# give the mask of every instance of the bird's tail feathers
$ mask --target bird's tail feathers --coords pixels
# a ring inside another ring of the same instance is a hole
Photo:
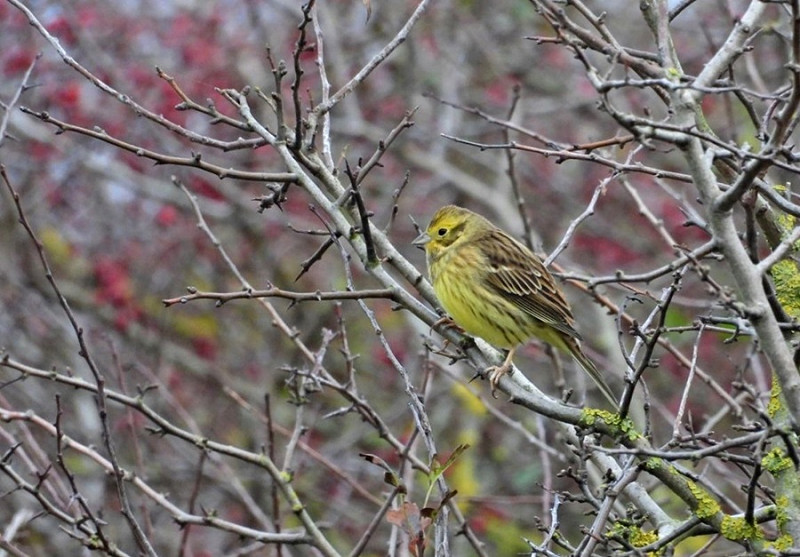
[[[615,410],[619,411],[619,403],[617,398],[606,382],[596,366],[585,354],[578,343],[576,339],[570,339],[566,344],[569,352],[596,384],[602,393]]]

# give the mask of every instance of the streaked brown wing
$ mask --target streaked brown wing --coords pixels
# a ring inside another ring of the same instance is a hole
[[[499,229],[492,229],[479,239],[481,250],[487,257],[486,279],[490,286],[496,289],[498,293],[533,317],[571,337],[581,339],[580,335],[573,326],[574,320],[568,303],[553,277],[538,258],[526,248]]]

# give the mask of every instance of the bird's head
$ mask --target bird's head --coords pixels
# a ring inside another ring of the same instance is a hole
[[[425,250],[429,257],[435,259],[445,250],[456,243],[465,241],[486,223],[484,218],[466,209],[453,205],[449,205],[441,208],[434,214],[425,232],[421,233],[412,243]]]

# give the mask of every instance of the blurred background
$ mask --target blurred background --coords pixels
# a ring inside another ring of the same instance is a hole
[[[80,133],[55,133],[57,128],[14,107],[0,151],[6,170],[110,389],[133,396],[153,385],[146,402],[178,426],[214,440],[257,452],[268,444],[267,404],[280,449],[297,423],[300,401],[304,434],[291,466],[296,490],[333,542],[346,549],[356,542],[388,491],[381,470],[357,455],[370,452],[397,466],[399,455],[336,389],[322,388],[298,402],[286,382],[310,366],[284,325],[314,352],[324,347],[323,366],[342,383],[354,365],[360,393],[400,440],[409,440],[415,425],[401,380],[364,313],[355,301],[298,303],[269,298],[272,311],[250,300],[200,301],[166,307],[161,300],[181,296],[189,286],[210,291],[240,291],[241,284],[202,229],[187,196],[172,182],[173,175],[195,195],[206,222],[240,272],[256,288],[274,286],[292,291],[343,290],[347,285],[340,252],[334,247],[299,277],[302,267],[328,239],[302,188],[291,186],[282,205],[259,211],[258,198],[270,192],[263,182],[219,178],[194,168],[161,164]],[[465,145],[447,135],[490,146],[515,142],[553,151],[625,135],[597,106],[597,94],[568,50],[547,40],[553,34],[529,3],[449,0],[432,3],[403,45],[331,113],[332,155],[338,166],[368,159],[408,111],[415,109],[412,127],[401,134],[361,186],[366,205],[397,248],[424,273],[424,254],[408,244],[440,205],[454,202],[480,212],[521,238],[526,233],[521,213],[531,222],[530,242],[545,255],[560,243],[571,223],[579,224],[555,262],[563,272],[577,279],[643,273],[674,260],[677,244],[691,249],[709,240],[702,227],[690,225],[700,209],[691,183],[646,173],[622,173],[598,163],[515,150],[510,179],[508,151]],[[236,117],[218,88],[275,90],[268,57],[291,64],[302,13],[296,1],[36,1],[26,5],[82,66],[147,109],[204,136],[232,142],[244,133],[193,111],[176,109],[181,100],[156,67],[172,77],[190,99]],[[392,350],[423,396],[442,455],[467,442],[471,446],[446,473],[464,517],[492,555],[515,555],[528,547],[522,538],[541,539],[555,491],[574,489],[566,449],[543,418],[490,396],[469,366],[429,353],[442,342],[425,324],[387,300],[368,300]],[[4,0],[0,5],[0,100],[8,104],[37,54],[41,53],[18,105],[158,153],[254,172],[286,171],[270,148],[223,151],[169,132],[104,92],[64,63],[16,7]],[[148,433],[148,420],[129,408],[111,404],[109,417],[121,460],[180,506],[209,509],[230,520],[259,527],[273,520],[269,478],[260,469],[215,454],[207,457],[186,441]],[[0,344],[14,360],[91,380],[69,323],[59,306],[6,188],[0,194]],[[327,75],[336,91],[401,29],[415,2],[318,1]],[[692,322],[715,308],[704,282],[688,271],[668,317],[674,349],[708,369],[725,392],[744,372],[766,394],[770,382],[747,342],[724,344],[725,335],[710,332],[699,339]],[[100,423],[92,394],[30,378],[0,389],[0,406],[56,419],[55,396],[60,394],[65,432],[88,445],[99,445]],[[230,532],[197,527],[180,530],[164,510],[136,497],[158,550],[189,555],[275,555],[272,546],[251,546]],[[727,34],[743,2],[699,2],[674,20],[674,37],[687,74],[698,71]],[[629,327],[574,286],[566,286],[590,355],[622,385],[622,346],[631,346]],[[29,520],[38,508],[5,477],[0,477],[0,523],[29,518],[18,537],[31,555],[80,554],[80,545],[56,530],[51,516]],[[661,352],[648,378],[657,434],[670,435],[686,372],[685,362]],[[126,537],[112,482],[89,461],[70,455],[81,490],[123,541]],[[673,277],[667,275],[648,283],[600,285],[597,290],[635,319],[645,319]],[[771,89],[780,83],[785,51],[778,22],[775,33],[760,36],[750,86]],[[630,23],[631,2],[602,2],[611,32],[632,49],[653,50],[652,38],[644,23]],[[720,97],[709,97],[705,114],[720,137],[746,143],[754,135],[743,113]],[[628,143],[596,150],[605,158],[685,173],[676,151],[656,145],[635,154]],[[545,349],[533,342],[515,361],[546,392],[558,397],[560,385]],[[20,439],[43,448],[37,466],[52,458],[53,439],[14,423],[1,425],[0,454]],[[713,386],[698,380],[687,402],[697,428],[722,405]],[[314,35],[302,57],[306,104],[320,100]],[[650,91],[625,89],[614,100],[633,111],[664,111]],[[588,505],[564,506],[560,521],[578,533]],[[383,523],[363,554],[386,555],[390,525]],[[356,263],[353,282],[362,290],[381,286]],[[410,498],[421,501],[428,484],[409,470]],[[582,375],[565,361],[566,384],[582,391]],[[453,555],[472,554],[463,537],[455,537]],[[251,95],[251,104],[268,120],[269,108]],[[0,382],[12,381],[19,373],[0,367]],[[284,527],[296,525],[290,511],[283,509]],[[518,131],[509,131],[492,120],[512,122]],[[285,545],[282,555],[308,554]],[[282,83],[289,99],[292,74]]]

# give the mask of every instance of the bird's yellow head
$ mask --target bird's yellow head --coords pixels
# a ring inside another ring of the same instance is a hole
[[[426,230],[413,241],[414,245],[424,248],[429,258],[435,260],[448,248],[455,244],[468,240],[478,230],[483,226],[487,225],[488,221],[479,215],[468,210],[454,205],[448,205],[439,209],[432,218]]]

